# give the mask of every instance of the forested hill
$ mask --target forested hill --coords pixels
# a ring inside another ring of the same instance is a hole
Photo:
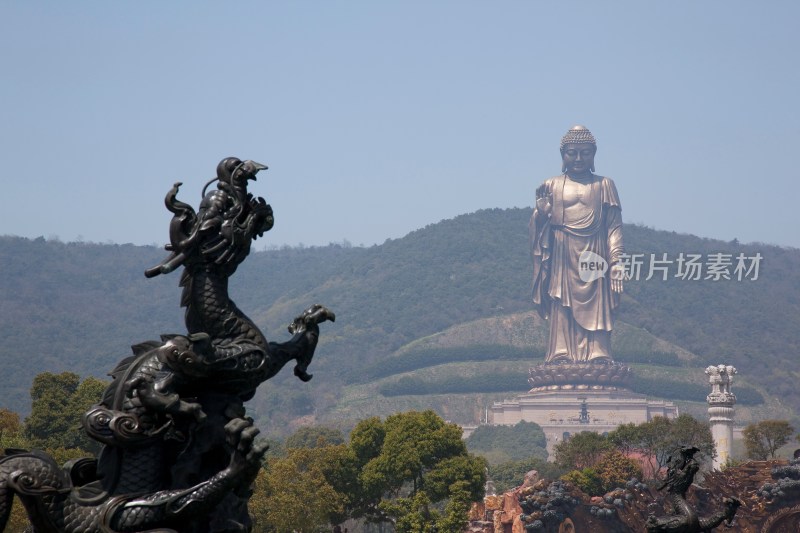
[[[378,246],[359,248],[340,246],[283,249],[254,253],[231,280],[232,297],[266,332],[271,341],[287,339],[285,325],[305,307],[320,302],[336,311],[337,323],[323,325],[322,341],[310,370],[318,375],[306,386],[283,373],[261,392],[255,403],[264,413],[309,414],[334,407],[343,384],[360,380],[361,371],[411,341],[472,320],[530,310],[530,263],[527,241],[528,209],[489,209],[443,221]],[[152,247],[58,242],[0,237],[0,358],[5,370],[0,381],[0,404],[22,412],[28,409],[27,389],[37,372],[69,370],[102,377],[136,343],[168,332],[183,332],[177,274],[146,280],[142,271],[158,262],[166,252]],[[641,279],[627,282],[619,318],[698,355],[704,364],[732,363],[752,381],[767,386],[800,413],[800,393],[796,388],[800,336],[800,250],[759,244],[728,243],[626,224],[625,241],[628,252],[646,254]],[[669,264],[667,282],[658,273],[646,282],[650,254],[676,261],[680,252],[698,254],[707,262],[713,253],[731,254],[730,279],[689,281],[677,277],[677,263]],[[736,255],[761,256],[757,280],[735,278]]]

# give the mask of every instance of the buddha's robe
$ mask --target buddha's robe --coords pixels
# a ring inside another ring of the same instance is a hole
[[[531,251],[533,259],[533,299],[542,317],[550,320],[550,333],[546,361],[585,361],[597,359],[611,360],[610,335],[613,325],[612,313],[619,303],[619,294],[611,290],[610,267],[618,262],[623,251],[621,205],[614,183],[611,179],[595,175],[582,182],[563,174],[546,180],[545,185],[552,207],[548,217],[536,207],[530,222]],[[584,252],[592,252],[607,262],[605,275],[586,282],[586,267],[582,280],[580,260]]]

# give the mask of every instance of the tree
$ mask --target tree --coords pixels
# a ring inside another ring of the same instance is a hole
[[[638,479],[642,479],[642,469],[637,463],[618,450],[610,450],[595,466],[595,470],[602,486],[603,493],[610,491],[617,487],[623,487],[625,483],[635,476]]]
[[[39,374],[34,378],[30,393],[32,399],[31,412],[25,422],[25,432],[33,446],[48,449],[64,448],[69,449],[76,448],[93,452],[99,451],[99,444],[87,437],[81,422],[81,417],[90,406],[99,401],[107,384],[101,380],[91,377],[85,378],[82,383],[77,374],[70,372],[55,374],[47,372]]]
[[[786,420],[765,420],[757,423],[748,425],[743,432],[745,443],[746,451],[748,458],[760,460],[774,459],[778,449],[789,442],[789,439],[795,430]]]
[[[22,430],[22,425],[18,414],[6,408],[0,408],[0,438],[17,434]]]
[[[589,431],[585,431],[572,436],[567,440],[561,442],[554,447],[555,463],[560,467],[566,469],[580,469],[594,466],[603,456],[605,452],[611,450],[612,446],[611,442],[604,436],[594,432]]]
[[[341,431],[323,426],[306,426],[299,429],[285,440],[285,448],[311,448],[322,447],[328,445],[334,445],[343,444],[345,441]]]
[[[627,454],[638,453],[649,466],[644,473],[646,477],[658,477],[658,473],[665,467],[669,458],[683,445],[692,445],[698,448],[701,457],[713,458],[715,451],[714,443],[708,424],[697,420],[689,415],[683,414],[674,419],[659,416],[639,425],[629,424],[622,425],[609,434],[608,438],[615,448]]]
[[[379,506],[389,515],[397,517],[394,524],[395,533],[459,533],[463,532],[466,521],[467,514],[473,500],[468,481],[456,481],[449,488],[450,497],[447,501],[443,513],[432,507],[431,499],[426,491],[418,491],[409,497],[383,501]]]
[[[714,443],[708,423],[697,419],[687,414],[683,414],[674,419],[670,420],[668,435],[670,440],[674,443],[673,449],[676,449],[683,445],[692,445],[696,447],[709,458],[714,456]]]
[[[30,395],[32,400],[31,411],[25,422],[27,435],[35,446],[54,448],[64,445],[63,436],[73,434],[75,422],[69,414],[67,406],[71,397],[77,390],[80,380],[77,374],[70,372],[55,374],[46,372],[36,375],[31,386]]]
[[[542,459],[537,456],[533,456],[519,461],[511,461],[489,466],[489,477],[494,483],[496,490],[501,493],[521,485],[524,481],[524,477],[526,473],[532,470],[536,470],[541,478],[557,479],[564,474],[564,470],[552,463]]]
[[[449,501],[445,507],[444,514],[438,521],[436,525],[436,531],[443,533],[461,533],[464,529],[465,519],[473,501],[474,494],[471,490],[470,483],[466,481],[455,481],[449,488]]]
[[[590,466],[586,468],[573,470],[562,476],[562,479],[571,483],[577,486],[585,493],[591,495],[602,495],[606,492],[603,489],[602,481],[596,470]]]
[[[628,423],[619,426],[607,436],[616,449],[626,454],[641,451],[645,445],[646,435],[644,429],[645,424]],[[658,417],[653,420],[667,420],[663,417]]]
[[[372,417],[359,422],[351,432],[350,437],[349,447],[353,454],[356,466],[359,470],[358,493],[353,495],[350,504],[350,513],[353,518],[365,517],[369,520],[376,521],[383,521],[382,512],[376,507],[381,500],[383,486],[380,479],[371,480],[372,474],[364,474],[364,467],[380,455],[386,435],[386,429],[382,421],[377,417]]]
[[[460,454],[443,459],[430,469],[424,479],[424,490],[433,502],[439,502],[451,497],[456,484],[462,483],[459,490],[466,490],[472,496],[476,496],[472,501],[482,498],[486,480],[485,475],[486,463],[479,458],[465,454]]]
[[[432,411],[395,414],[382,421],[377,418],[364,419],[352,430],[349,445],[310,447],[287,447],[286,457],[273,457],[268,460],[266,470],[257,477],[250,510],[256,524],[256,531],[314,531],[350,518],[364,518],[371,522],[393,524],[397,533],[420,533],[424,532],[459,533],[463,528],[471,502],[482,498],[485,479],[485,461],[467,453],[459,427],[445,422]],[[304,438],[314,432],[301,432],[301,443],[315,440]]]
[[[616,449],[628,454],[637,453],[641,455],[643,460],[648,464],[647,477],[654,477],[666,462],[672,450],[669,435],[671,428],[671,420],[665,417],[658,416],[647,422],[637,425],[632,423],[621,425],[608,435],[610,441]]]
[[[285,441],[281,439],[268,437],[260,437],[256,440],[261,444],[264,444],[268,446],[264,459],[268,459],[281,457],[285,457],[286,454]]]
[[[270,509],[268,499],[270,491],[266,468],[261,468],[258,473],[253,485],[253,493],[247,505],[250,516],[253,522],[253,531],[259,533],[267,533],[269,530],[267,514]]]
[[[468,454],[461,437],[461,430],[457,425],[446,423],[432,411],[400,413],[390,416],[383,422],[374,417],[359,423],[352,431],[350,445],[356,467],[360,470],[358,491],[352,502],[351,517],[362,516],[373,522],[393,522],[398,531],[408,532],[429,531],[431,527],[449,527],[448,531],[460,531],[452,528],[458,514],[461,527],[467,514],[455,512],[467,502],[478,500],[483,496],[485,460]],[[447,500],[445,516],[430,506]]]
[[[594,465],[581,469],[576,469],[566,474],[561,478],[578,486],[586,493],[592,496],[602,495],[618,487],[624,486],[627,481],[634,477],[641,479],[642,475],[642,470],[637,463],[618,450],[614,449],[605,452],[600,459]]]
[[[408,497],[385,501],[380,504],[382,509],[387,515],[396,517],[394,524],[395,533],[433,533],[434,529],[433,525],[435,518],[430,507],[431,502],[424,491],[420,491]]]
[[[520,460],[533,456],[537,456],[545,460],[547,459],[546,440],[544,433],[537,423],[522,421],[512,426],[497,426],[483,425],[478,427],[466,440],[467,447],[470,452],[494,458],[502,457],[501,462]]]
[[[344,445],[318,448],[288,448],[286,457],[269,460],[265,473],[260,473],[256,483],[256,488],[250,509],[259,530],[286,531],[296,531],[300,533],[313,533],[330,524],[341,520],[347,501],[347,496],[335,488],[329,479],[339,466],[340,461],[349,452]]]

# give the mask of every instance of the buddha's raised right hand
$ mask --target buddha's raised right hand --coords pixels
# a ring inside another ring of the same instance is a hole
[[[548,189],[546,183],[536,189],[536,209],[543,217],[549,217],[552,210],[552,193]]]

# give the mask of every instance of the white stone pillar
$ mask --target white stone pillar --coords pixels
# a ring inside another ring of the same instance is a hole
[[[707,397],[710,426],[713,440],[715,444],[716,456],[713,461],[713,468],[719,469],[726,464],[732,453],[734,406],[737,397],[731,392],[732,376],[737,373],[736,369],[729,365],[717,365],[706,368],[705,372],[709,377],[712,390]]]

